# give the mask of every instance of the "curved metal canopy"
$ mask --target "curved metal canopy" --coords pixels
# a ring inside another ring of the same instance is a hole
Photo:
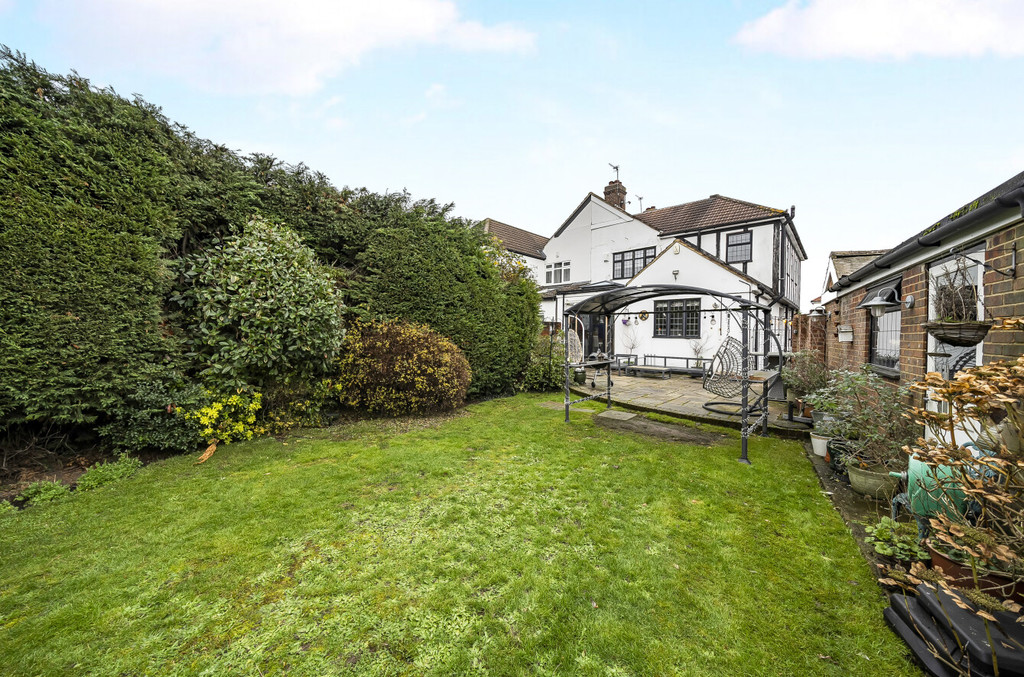
[[[768,306],[733,295],[688,285],[651,285],[619,288],[597,294],[575,304],[565,310],[565,314],[610,314],[627,305],[657,297],[684,294],[706,295],[730,300],[750,309],[769,310]]]

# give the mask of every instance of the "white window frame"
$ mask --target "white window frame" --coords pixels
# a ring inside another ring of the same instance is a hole
[[[545,284],[562,284],[570,281],[570,261],[562,261],[546,265],[545,278]]]

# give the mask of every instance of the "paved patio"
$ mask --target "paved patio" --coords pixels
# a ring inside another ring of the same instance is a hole
[[[735,403],[737,412],[740,398],[724,398],[703,389],[702,379],[685,375],[673,374],[668,378],[646,377],[618,375],[613,370],[611,395],[613,403],[628,408],[677,416],[693,420],[736,428],[740,428],[740,418],[706,410],[703,405],[710,401]],[[787,421],[787,403],[771,401],[769,405],[769,429],[771,433],[785,436],[806,437],[810,426]],[[591,388],[590,384],[594,379],[594,369],[587,369],[587,382],[581,386],[573,386],[574,400],[581,395],[590,396],[603,392],[606,382],[604,372],[596,378],[597,388]],[[753,392],[760,392],[760,384],[755,384]]]

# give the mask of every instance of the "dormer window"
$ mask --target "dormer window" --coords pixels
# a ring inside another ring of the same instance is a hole
[[[752,232],[748,231],[744,232],[727,234],[726,259],[727,263],[744,263],[752,261]]]
[[[570,282],[570,261],[564,261],[546,265],[546,271],[545,284],[558,284]]]

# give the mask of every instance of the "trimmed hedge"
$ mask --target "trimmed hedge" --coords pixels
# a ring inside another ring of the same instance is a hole
[[[362,259],[366,274],[352,289],[354,298],[373,315],[423,323],[453,340],[465,354],[474,373],[469,394],[482,395],[513,392],[525,368],[539,327],[539,296],[535,286],[524,273],[508,270],[494,253],[491,237],[462,220],[450,218],[451,205],[440,206],[432,200],[412,202],[407,194],[392,194],[384,201],[379,195],[372,205],[359,203],[360,208],[373,207],[378,211],[366,217],[383,225],[374,230]]]
[[[172,165],[167,149],[176,142],[167,123],[153,107],[126,101],[110,91],[94,92],[82,78],[50,76],[4,48],[0,53],[0,225],[0,268],[5,276],[0,288],[0,427],[22,421],[47,420],[59,423],[87,423],[115,404],[135,385],[139,373],[174,361],[178,346],[161,320],[161,300],[171,281],[162,257],[164,245],[182,234],[172,206],[179,188],[166,179]]]
[[[399,321],[373,322],[358,321],[347,333],[338,365],[334,389],[342,404],[378,414],[394,416],[412,413],[431,413],[455,409],[464,402],[471,377],[469,364],[462,352],[450,341],[426,326]]]

